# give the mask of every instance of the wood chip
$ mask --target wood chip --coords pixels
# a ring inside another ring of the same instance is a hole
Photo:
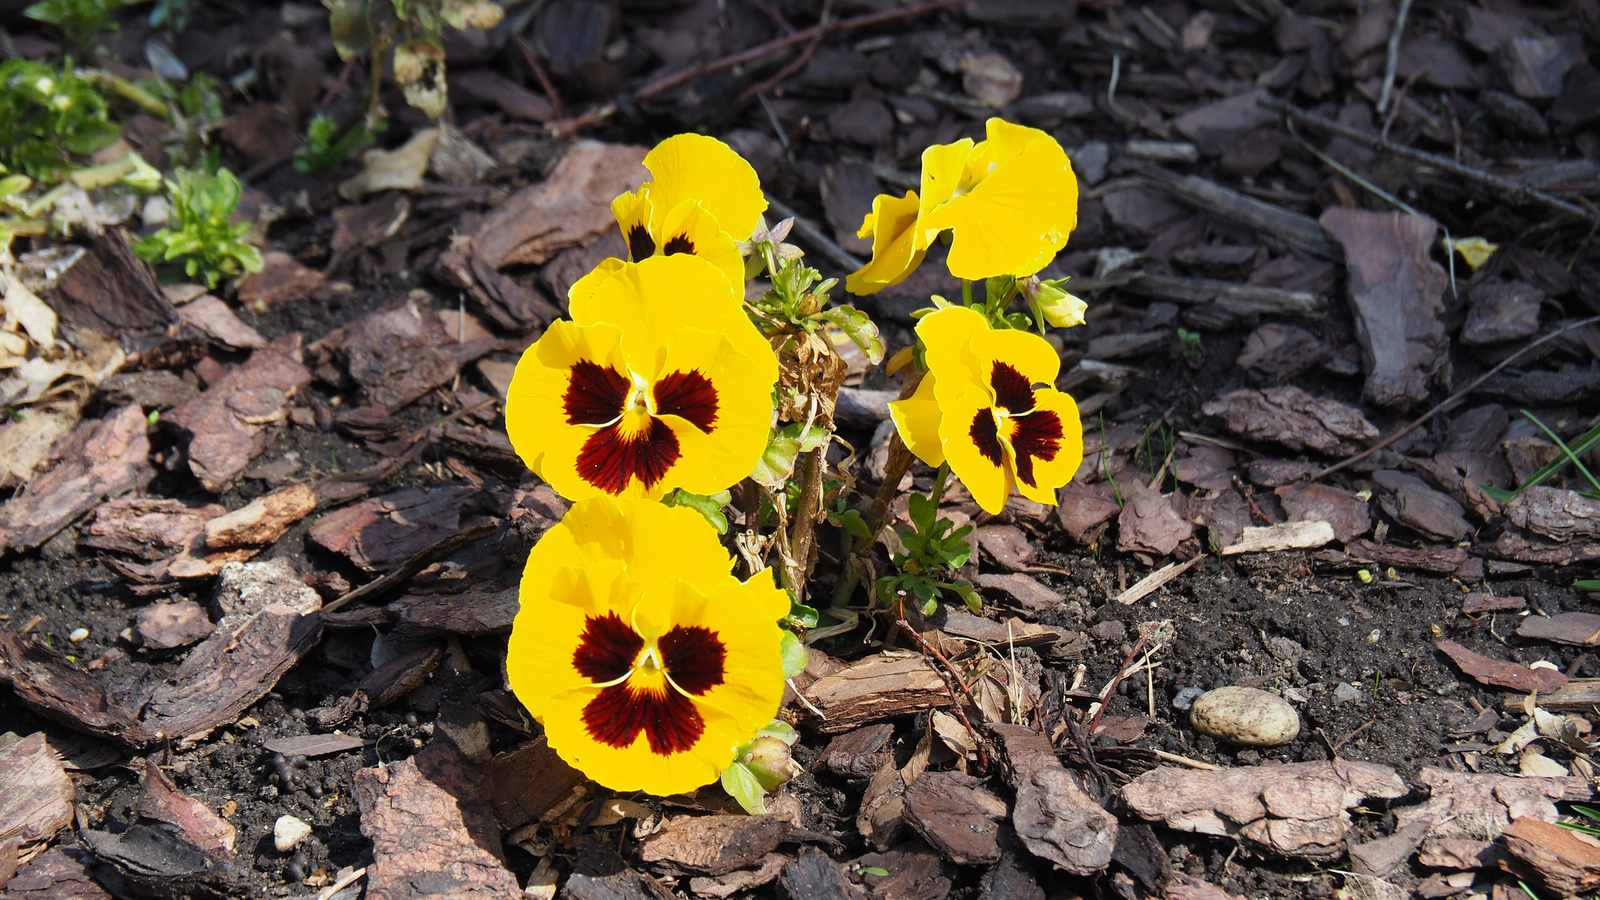
[[[1538,616],[1529,616],[1522,619],[1517,632],[1519,636],[1578,646],[1591,647],[1600,644],[1600,615],[1591,613],[1567,612],[1548,617]]]
[[[237,834],[235,827],[212,811],[205,803],[180,792],[152,758],[147,760],[141,778],[137,812],[142,817],[175,826],[190,844],[206,853],[233,854]]]
[[[818,729],[827,734],[837,734],[890,717],[913,714],[948,702],[947,686],[928,660],[919,655],[895,657],[880,654],[858,660],[836,673],[820,678],[806,690],[807,699],[823,714],[819,722],[808,709],[801,716],[812,719]]]
[[[1328,455],[1347,456],[1361,450],[1361,443],[1379,438],[1379,431],[1357,408],[1336,401],[1313,397],[1297,387],[1286,385],[1259,390],[1243,389],[1223,394],[1203,404],[1202,409],[1206,414],[1223,418],[1231,431],[1252,439],[1274,441],[1295,450],[1311,449]]]
[[[679,816],[668,819],[657,832],[644,840],[640,847],[640,859],[660,870],[682,874],[695,873],[714,876],[749,867],[785,843],[822,843],[838,850],[840,845],[832,837],[807,830],[774,816],[712,815],[708,816]]]
[[[147,459],[151,449],[144,412],[137,404],[130,404],[99,420],[85,420],[51,450],[55,466],[42,474],[36,473],[27,490],[0,506],[0,551],[22,552],[39,546],[82,515],[108,499],[146,485],[155,475]]]
[[[905,820],[943,857],[958,865],[993,864],[999,860],[998,830],[1007,813],[1006,803],[982,785],[982,780],[959,772],[923,772],[906,789],[903,800]]]
[[[365,746],[365,741],[356,736],[334,733],[328,734],[282,737],[270,739],[263,743],[263,749],[286,757],[301,756],[313,758],[341,753]]]
[[[582,789],[589,779],[561,759],[541,735],[513,750],[496,755],[486,764],[483,790],[490,807],[502,827],[509,831],[538,820],[573,796],[586,796]]]
[[[1511,857],[1500,861],[1501,868],[1521,876],[1532,870],[1545,887],[1558,896],[1569,897],[1600,887],[1600,846],[1586,840],[1576,832],[1535,818],[1523,816],[1513,820],[1502,834]]]
[[[979,574],[976,579],[978,586],[1003,593],[1025,612],[1037,615],[1058,609],[1067,598],[1028,575],[1017,573]]]
[[[315,509],[317,504],[316,491],[308,484],[294,484],[260,497],[242,507],[205,521],[204,528],[206,546],[215,550],[229,549],[249,545],[265,545],[277,541],[296,523]]]
[[[37,732],[0,751],[0,844],[17,842],[19,862],[25,862],[39,854],[61,829],[71,824],[73,819],[74,784],[52,752],[42,732]]]
[[[1463,672],[1482,683],[1527,692],[1544,693],[1555,690],[1568,682],[1567,676],[1557,670],[1548,668],[1531,668],[1481,655],[1453,641],[1440,641],[1434,646],[1452,659]]]
[[[1114,598],[1117,603],[1127,605],[1137,602],[1201,562],[1205,556],[1198,555],[1186,561],[1171,563],[1152,572]]]
[[[1118,820],[1087,794],[1060,763],[1049,740],[1026,726],[998,724],[989,726],[1001,741],[1008,765],[1008,779],[1015,795],[1011,820],[1019,839],[1030,853],[1077,875],[1093,875],[1110,864],[1118,833]]]
[[[457,897],[509,898],[521,895],[519,885],[498,854],[500,835],[491,816],[483,809],[478,792],[479,774],[446,742],[436,741],[411,757],[389,765],[359,770],[352,789],[360,808],[362,832],[372,841],[373,862],[367,867],[367,896],[379,900],[419,900],[446,895]]]
[[[266,446],[270,437],[269,428],[287,414],[288,398],[309,383],[311,377],[301,361],[301,339],[299,333],[280,336],[196,396],[179,405],[162,418],[190,435],[188,453],[190,469],[208,491],[222,493]]]
[[[1302,521],[1298,522],[1286,522],[1264,527],[1246,526],[1238,542],[1219,551],[1223,557],[1244,553],[1271,552],[1295,549],[1308,549],[1322,546],[1336,539],[1333,526],[1326,521]]]

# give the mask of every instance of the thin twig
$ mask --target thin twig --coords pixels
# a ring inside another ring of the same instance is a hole
[[[753,97],[765,93],[803,69],[813,57],[825,33],[819,30],[812,40],[808,43],[797,57],[769,78],[741,93],[737,102],[741,104],[747,102]],[[831,20],[833,0],[825,0],[819,19],[819,26]]]
[[[973,741],[978,754],[981,774],[988,774],[989,762],[981,740],[969,720],[952,684],[960,687],[962,692],[973,705],[975,709],[981,709],[978,703],[956,669],[944,655],[930,643],[905,619],[901,618],[896,623],[901,629],[915,639],[924,651],[935,659],[943,668],[936,667],[945,683],[953,705],[957,714]]]
[[[1407,18],[1412,4],[1412,0],[1401,0],[1388,41],[1385,73],[1376,106],[1377,113],[1381,115],[1387,111],[1390,102],[1396,75],[1400,46]]]
[[[1451,159],[1388,141],[1379,136],[1362,131],[1302,109],[1275,97],[1263,96],[1257,101],[1260,105],[1285,115],[1292,119],[1328,132],[1477,183],[1502,193],[1515,202],[1534,201],[1584,220],[1600,220],[1600,215],[1554,196],[1503,177],[1466,166]]]
[[[941,10],[964,4],[970,0],[929,0],[920,4],[821,23],[754,47],[714,60],[692,66],[642,85],[631,94],[631,101],[638,102],[668,91],[701,76],[749,63],[773,53],[812,39],[816,34],[828,34],[872,26]],[[552,136],[558,138],[569,136],[584,128],[597,124],[616,114],[620,108],[616,102],[608,102],[585,113],[577,118],[554,123],[549,130]]]
[[[568,116],[567,110],[563,101],[552,81],[532,50],[522,38],[518,37],[514,40],[517,47],[526,63],[532,71],[550,101],[554,114],[558,120],[565,120]]]
[[[1572,323],[1534,340],[1498,364],[1466,386],[1452,394],[1418,418],[1372,447],[1354,456],[1314,473],[1307,481],[1316,481],[1356,463],[1389,446],[1469,395],[1490,378],[1535,348],[1568,332],[1600,321],[1600,316],[1593,316]]]
[[[1093,718],[1086,729],[1086,733],[1091,739],[1109,703],[1109,699],[1115,691],[1127,673],[1128,668],[1141,651],[1154,629],[1152,628],[1145,631],[1140,637],[1101,695],[1100,705]],[[1147,678],[1152,676],[1147,673]]]

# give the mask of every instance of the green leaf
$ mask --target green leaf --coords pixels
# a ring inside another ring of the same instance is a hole
[[[961,581],[944,583],[943,586],[949,588],[960,596],[970,611],[977,615],[982,615],[982,599],[968,582]]]
[[[799,733],[786,721],[776,718],[757,732],[757,737],[770,737],[778,739],[791,746],[799,740]]]
[[[721,787],[750,815],[760,815],[766,813],[765,800],[765,792],[755,775],[742,763],[735,761],[722,771],[720,778]]]
[[[1530,477],[1528,481],[1518,487],[1510,496],[1514,498],[1527,489],[1541,484],[1570,464],[1576,463],[1578,467],[1591,482],[1596,483],[1594,478],[1577,458],[1600,446],[1600,425],[1596,425],[1569,446],[1565,443],[1528,410],[1522,410],[1522,414],[1531,420],[1547,434],[1563,451],[1564,455],[1543,466]],[[1600,489],[1600,482],[1595,486]]]
[[[849,305],[842,305],[822,312],[817,316],[838,327],[867,357],[871,365],[879,365],[885,356],[885,348],[878,328],[867,314]]]
[[[871,866],[859,866],[856,870],[859,874],[885,877],[889,875],[889,871],[881,867]]]
[[[780,649],[783,666],[784,679],[793,678],[804,671],[809,662],[809,655],[804,645],[794,633],[785,629],[782,633]]]
[[[784,428],[773,432],[766,449],[750,475],[757,483],[771,490],[778,490],[788,484],[799,454],[825,445],[829,438],[827,430],[814,425],[802,433],[803,423],[792,423]]]
[[[1581,580],[1574,583],[1573,586],[1576,590],[1587,592],[1600,592],[1600,580]],[[1600,820],[1600,814],[1594,817]]]
[[[808,629],[816,627],[819,621],[819,613],[816,608],[795,602],[791,599],[791,609],[787,618]]]
[[[678,488],[661,499],[663,504],[670,507],[682,506],[697,511],[721,534],[726,534],[730,523],[722,510],[725,504],[731,499],[731,495],[725,491],[712,496],[695,494],[680,488]]]

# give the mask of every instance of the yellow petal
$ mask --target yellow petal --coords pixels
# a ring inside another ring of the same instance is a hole
[[[1008,446],[1008,455],[1018,491],[1026,498],[1050,505],[1057,504],[1056,489],[1070,481],[1081,463],[1083,454],[1083,431],[1076,402],[1068,395],[1050,388],[1041,388],[1034,392],[1034,408],[1033,413],[1015,420]]]
[[[1076,223],[1077,185],[1066,155],[1048,135],[1046,140],[1029,142],[1015,158],[998,164],[968,192],[924,213],[919,226],[928,231],[953,230],[954,236],[947,264],[954,276],[972,281],[1000,275],[1026,276],[1041,270],[1065,244]]]
[[[935,375],[930,372],[925,374],[910,398],[889,402],[891,417],[902,439],[913,454],[929,466],[937,467],[946,460],[939,436],[941,409],[934,396]]]
[[[866,216],[858,233],[859,237],[873,237],[872,257],[867,264],[847,277],[846,290],[857,295],[867,295],[902,281],[919,265],[925,255],[926,247],[917,245],[920,232],[916,229],[919,201],[916,192],[909,191],[899,200],[891,195],[880,195],[875,198],[872,211]]]
[[[593,270],[582,277],[569,288],[569,307],[575,303],[588,303],[591,296],[598,287],[620,271],[628,264],[622,260],[614,258],[607,258],[600,261]]]
[[[923,317],[917,325],[916,332],[925,349],[924,358],[930,373],[938,377],[941,393],[959,394],[970,390],[982,390],[987,383],[987,366],[972,356],[971,344],[976,337],[988,333],[990,329],[982,314],[966,307],[954,306],[944,308]]]
[[[1484,238],[1475,236],[1452,240],[1447,237],[1444,241],[1447,252],[1453,250],[1461,255],[1473,271],[1477,271],[1499,248],[1497,244],[1492,243]]]
[[[717,266],[735,287],[745,284],[744,261],[735,239],[720,227],[717,219],[698,203],[685,201],[668,213],[663,221],[662,230],[655,238],[655,254],[665,256],[685,253],[695,255]]]
[[[616,267],[611,275],[580,294],[575,284],[570,301],[572,320],[582,323],[603,322],[618,326],[626,337],[631,360],[659,359],[667,336],[685,324],[724,335],[741,352],[762,366],[762,378],[769,384],[776,381],[778,365],[770,346],[743,310],[743,298],[718,267],[697,256],[680,254],[671,256],[658,256]]]
[[[523,355],[516,366],[506,402],[506,429],[513,446],[530,469],[544,477],[543,463],[554,435],[573,428],[563,402],[570,386],[574,367],[583,361],[611,370],[627,371],[622,354],[620,330],[611,326],[581,326],[558,320]],[[571,496],[552,481],[558,492]]]
[[[629,609],[632,605],[629,597],[637,588],[625,578],[622,559],[587,558],[583,568],[570,565],[576,557],[553,559],[554,553],[540,553],[537,546],[528,561],[519,590],[520,606],[507,647],[506,672],[512,691],[536,719],[547,716],[546,701],[558,692],[582,688],[588,681],[570,665],[587,618],[614,608]],[[565,543],[549,538],[559,525],[548,532],[539,545]]]
[[[1060,357],[1052,345],[1036,333],[1012,329],[986,329],[972,333],[969,344],[972,359],[979,367],[976,373],[978,379],[988,384],[992,391],[999,388],[993,382],[993,364],[998,363],[1010,366],[1026,378],[1029,385],[1038,384],[1053,385],[1059,373]]]
[[[670,426],[682,454],[669,477],[672,483],[692,492],[709,495],[731,487],[750,473],[766,448],[772,417],[772,381],[766,378],[763,364],[740,353],[721,335],[697,329],[682,329],[670,337],[660,374],[655,380],[656,414]]]
[[[756,171],[743,158],[720,140],[697,134],[680,134],[664,140],[648,153],[643,162],[654,177],[641,190],[648,194],[654,205],[658,225],[666,213],[684,201],[699,202],[736,241],[748,240],[767,206]]]
[[[999,426],[986,392],[969,390],[939,403],[943,410],[939,431],[946,460],[954,473],[967,488],[978,505],[990,514],[999,514],[1015,483],[1007,466],[1006,448],[997,435]]]
[[[974,144],[970,138],[964,138],[951,144],[930,146],[923,151],[922,158],[920,216],[925,218],[929,212],[951,200],[958,191],[971,186],[963,183],[967,177],[967,164],[973,152]],[[924,220],[921,225],[922,233],[927,234],[929,226]],[[921,246],[928,246],[925,239]]]

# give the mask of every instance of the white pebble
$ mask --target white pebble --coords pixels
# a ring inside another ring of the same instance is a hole
[[[1248,687],[1231,686],[1211,690],[1195,700],[1190,712],[1191,723],[1197,731],[1239,745],[1264,747],[1286,744],[1298,737],[1301,723],[1298,714],[1285,699],[1266,691]]]
[[[281,853],[290,853],[312,830],[311,826],[303,821],[291,815],[284,815],[276,820],[273,831],[275,848]]]
[[[74,643],[80,643],[84,641],[89,637],[90,633],[88,628],[80,627],[73,630],[69,635],[69,640]]]

